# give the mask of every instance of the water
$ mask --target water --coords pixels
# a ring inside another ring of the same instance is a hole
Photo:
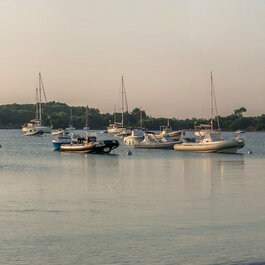
[[[238,155],[179,153],[172,150],[142,150],[121,146],[111,155],[96,155],[70,154],[53,151],[50,134],[43,137],[24,137],[20,130],[0,130],[0,162],[0,264],[136,264],[265,264],[265,133],[246,133],[247,146]],[[248,148],[254,152],[250,156],[247,152]],[[132,156],[125,155],[130,148]],[[99,134],[99,137],[109,138],[109,136]]]

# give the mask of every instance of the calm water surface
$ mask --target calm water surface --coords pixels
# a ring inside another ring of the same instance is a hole
[[[40,137],[24,137],[20,130],[0,130],[0,206],[0,264],[161,264],[265,264],[265,133],[245,133],[247,146],[237,155],[179,153],[172,150],[132,150],[133,156],[125,156],[128,147],[122,146],[111,155],[99,155],[67,154],[54,151],[51,143],[52,135]],[[247,152],[248,148],[254,152],[250,156]],[[99,134],[99,137],[112,137]]]

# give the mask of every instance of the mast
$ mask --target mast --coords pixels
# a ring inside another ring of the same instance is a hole
[[[214,114],[214,105],[215,107],[216,117],[218,129],[220,130],[219,115],[218,116],[217,105],[216,100],[214,87],[213,78],[212,71],[211,73],[211,117],[212,115],[211,120],[211,130],[213,130],[213,126]]]
[[[86,107],[86,127],[88,127],[88,104]]]
[[[121,91],[122,95],[122,120],[121,124],[122,122],[122,128],[124,125],[124,102],[126,106],[126,111],[128,114],[128,106],[126,93],[125,89],[125,85],[123,75],[122,78],[122,93]]]
[[[39,119],[41,123],[42,121],[42,109],[41,102],[42,104],[41,97],[41,93],[42,89],[41,82],[41,73],[39,73]]]
[[[39,115],[39,111],[38,104],[39,104],[38,101],[39,101],[38,94],[38,88],[36,88],[36,115],[35,119],[38,120],[39,119],[38,115],[39,117],[38,113]]]
[[[72,112],[72,108],[70,106],[70,122],[71,122],[70,124],[73,128],[73,121]]]
[[[213,86],[212,85],[213,81],[212,76],[212,71],[211,74],[211,130],[213,130],[213,114],[214,116],[213,109]]]
[[[114,109],[113,120],[114,118],[113,122],[115,125],[116,119],[116,105],[114,105]]]
[[[123,97],[124,93],[124,80],[122,75],[122,93],[121,91],[122,97],[122,119],[121,122],[123,128],[124,125],[124,95]]]
[[[142,121],[142,111],[140,107],[140,128],[143,128]]]
[[[40,104],[39,111],[40,115],[39,116],[40,122],[42,119],[42,106],[41,108],[42,100],[42,96],[41,98],[42,94],[40,93],[43,93],[44,98],[44,102],[47,103],[47,99],[45,90],[43,81],[40,71],[39,74],[39,95],[40,101],[39,106]],[[49,113],[47,113],[47,116],[49,120],[50,124],[51,128],[52,126],[51,121]]]

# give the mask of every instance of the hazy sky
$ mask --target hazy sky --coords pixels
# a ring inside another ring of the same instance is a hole
[[[249,115],[258,115],[265,112],[265,0],[259,0],[141,0],[0,0],[0,104],[15,103],[34,103],[38,72],[42,73],[48,100],[63,102],[72,105],[87,105],[99,108],[101,112],[112,112],[114,104],[119,108],[120,104],[120,91],[121,76],[124,75],[129,108],[142,107],[147,113],[156,117],[169,117],[184,118],[209,116],[210,92],[210,71],[213,71],[218,108],[220,115],[228,115],[235,109],[243,106],[247,108]]]

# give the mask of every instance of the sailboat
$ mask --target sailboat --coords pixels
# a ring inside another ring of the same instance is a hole
[[[122,83],[121,99],[122,103],[121,114],[121,122],[116,122],[115,119],[116,109],[114,106],[114,123],[109,125],[107,128],[108,132],[114,134],[119,134],[127,131],[126,127],[124,125],[124,102],[126,105],[126,110],[128,113],[128,107],[126,93],[125,88],[123,75],[122,77]]]
[[[85,130],[90,130],[90,127],[88,127],[88,106],[86,106],[86,123],[84,128],[82,129]]]
[[[218,129],[219,132],[220,130],[220,125],[218,115],[216,100],[215,94],[213,80],[213,76],[211,71],[211,117],[210,124],[204,124],[196,125],[195,123],[195,133],[194,131],[195,136],[200,137],[205,137],[205,135],[209,133],[214,131],[214,109],[215,111],[216,117]]]
[[[195,152],[218,153],[236,153],[238,149],[243,148],[245,144],[244,139],[240,136],[235,138],[225,139],[223,135],[221,134],[217,111],[216,102],[213,85],[213,81],[212,72],[211,73],[211,115],[212,113],[211,123],[210,127],[202,130],[197,131],[200,137],[204,136],[200,140],[193,138],[182,138],[178,143],[174,145],[174,150],[178,151]],[[217,118],[218,130],[214,130],[213,109],[213,103],[215,103]]]
[[[64,130],[68,131],[72,131],[77,129],[74,127],[73,126],[73,119],[72,112],[72,108],[70,108],[70,122],[69,127]]]
[[[22,126],[22,131],[25,133],[34,131],[34,132],[38,131],[42,131],[44,133],[51,133],[51,127],[43,126],[42,125],[42,93],[43,93],[45,101],[46,104],[47,102],[46,95],[42,78],[41,73],[39,73],[39,84],[37,89],[36,87],[36,115],[35,119],[31,120],[30,122],[26,123]]]

